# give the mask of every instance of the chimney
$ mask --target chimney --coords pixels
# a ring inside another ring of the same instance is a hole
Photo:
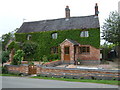
[[[66,6],[65,10],[66,18],[70,18],[70,11],[69,6]]]
[[[99,13],[98,8],[98,4],[96,2],[95,9],[95,16],[98,16]]]

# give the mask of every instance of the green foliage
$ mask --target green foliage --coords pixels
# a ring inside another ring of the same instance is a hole
[[[3,68],[2,66],[2,74],[8,74],[8,71],[5,65]]]
[[[23,58],[25,54],[23,50],[17,50],[17,51],[14,56],[12,63],[14,65],[20,65],[22,60],[23,60]]]
[[[108,54],[112,49],[115,45],[116,44],[109,44],[109,45],[105,43],[99,47],[103,50],[102,51],[101,53],[103,53],[103,59],[106,60],[110,60],[110,58],[108,58]]]
[[[48,60],[47,56],[43,55],[42,60],[42,61],[47,62],[48,62]]]
[[[2,64],[7,62],[9,59],[9,53],[11,52],[7,51],[3,51],[1,57],[2,55]]]
[[[60,60],[60,54],[50,54],[49,56],[48,54],[48,59],[49,61]]]
[[[75,29],[77,30],[69,30],[49,31],[40,32],[24,33],[17,33],[15,34],[16,38],[16,41],[19,42],[27,42],[27,35],[31,35],[32,36],[30,40],[30,41],[34,42],[38,44],[38,46],[36,50],[36,53],[35,54],[31,56],[31,58],[35,58],[34,59],[39,61],[43,56],[44,55],[45,55],[49,58],[47,59],[51,58],[49,56],[51,53],[50,48],[52,47],[59,46],[61,42],[62,43],[66,38],[69,39],[74,40],[80,43],[80,44],[87,45],[85,44],[90,45],[91,45],[97,48],[99,48],[100,44],[100,29],[87,29],[89,32],[89,37],[80,37],[80,32],[83,30],[79,29]],[[55,32],[59,33],[58,34],[58,38],[56,39],[52,39],[51,34]],[[60,50],[58,54],[59,54],[60,57]]]
[[[120,45],[120,14],[119,16],[118,12],[111,12],[109,16],[110,17],[106,19],[104,24],[102,28],[103,28],[103,38],[107,41],[111,43],[117,44]]]
[[[2,35],[2,46],[3,52],[5,49],[5,47],[8,43],[11,38],[12,34],[11,36],[11,33],[6,34]]]
[[[9,51],[10,50],[14,48],[16,50],[20,49],[20,48],[19,44],[14,41],[12,41],[8,46]]]
[[[32,55],[33,57],[36,52],[37,46],[37,44],[35,43],[30,41],[26,41],[28,42],[24,42],[22,45],[22,48],[25,53],[25,57],[26,56],[25,58],[30,58],[32,59]]]

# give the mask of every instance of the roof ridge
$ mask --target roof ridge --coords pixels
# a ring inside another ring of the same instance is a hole
[[[25,23],[31,23],[38,22],[51,21],[56,20],[67,19],[65,18],[59,18],[55,19],[49,19],[36,21],[32,21],[24,22]],[[89,15],[87,16],[74,16],[69,18],[69,19],[72,18],[81,18],[94,16],[96,15]]]

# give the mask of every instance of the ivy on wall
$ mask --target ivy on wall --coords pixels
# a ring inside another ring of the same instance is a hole
[[[17,43],[18,42],[22,42],[22,43],[27,41],[27,36],[30,35],[32,36],[30,40],[37,43],[38,45],[37,49],[37,53],[35,54],[33,58],[36,60],[38,60],[44,55],[48,56],[48,58],[51,54],[50,48],[55,46],[59,46],[61,42],[62,43],[65,39],[69,39],[74,40],[83,45],[90,45],[96,47],[94,48],[99,48],[100,44],[100,29],[87,29],[89,32],[89,37],[80,37],[81,30],[82,31],[84,30],[77,29],[75,30],[69,30],[49,31],[38,32],[26,33],[16,33],[15,35]],[[58,35],[57,39],[52,39],[52,38],[51,34],[55,32],[59,33],[58,34]],[[60,55],[60,52],[59,53]]]

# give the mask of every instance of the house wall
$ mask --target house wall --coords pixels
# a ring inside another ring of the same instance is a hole
[[[38,45],[37,51],[36,51],[35,55],[30,57],[31,59],[34,58],[34,60],[39,61],[42,56],[43,58],[43,55],[46,55],[49,59],[50,53],[51,55],[50,50],[50,48],[55,46],[59,46],[61,42],[62,43],[66,38],[69,39],[74,40],[81,44],[82,45],[90,45],[96,48],[99,48],[100,44],[100,29],[87,29],[89,32],[89,37],[80,37],[80,32],[81,34],[82,29],[77,29],[73,30],[69,30],[49,31],[38,32],[26,33],[16,33],[15,35],[17,43],[18,42],[22,42],[22,43],[27,41],[27,35],[31,35],[31,39],[30,41],[36,42]],[[55,32],[59,33],[58,34],[58,38],[56,39],[52,39],[51,34]]]
[[[78,54],[78,59],[79,59],[81,64],[100,64],[100,50],[89,45],[80,45],[82,46],[86,46],[90,47],[90,53],[82,54]]]

